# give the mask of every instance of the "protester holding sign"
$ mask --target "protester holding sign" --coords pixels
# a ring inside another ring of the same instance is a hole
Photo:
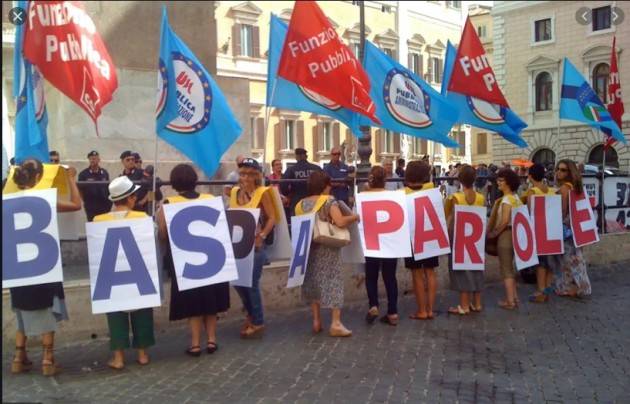
[[[304,300],[310,304],[313,316],[313,332],[318,333],[322,331],[320,307],[332,309],[332,318],[329,335],[335,337],[350,337],[353,333],[345,327],[341,321],[341,310],[344,298],[344,283],[342,274],[343,264],[341,258],[341,248],[319,243],[313,239],[308,258],[307,269],[302,287],[302,295]],[[338,227],[345,228],[359,220],[359,215],[344,216],[335,198],[330,196],[331,188],[331,177],[323,171],[314,171],[309,176],[307,183],[307,191],[309,196],[296,203],[296,216],[311,212],[317,212],[317,220],[332,223]]]
[[[10,288],[12,309],[16,315],[17,330],[16,335],[16,352],[11,366],[12,373],[19,373],[29,370],[32,366],[32,362],[27,358],[26,349],[27,336],[41,336],[43,349],[42,364],[42,372],[44,376],[54,376],[59,370],[56,365],[53,354],[54,342],[54,334],[57,329],[57,322],[68,319],[62,282],[42,284]],[[56,174],[61,168],[57,165],[44,165],[37,159],[27,159],[14,169],[11,180],[19,190],[40,189],[51,187]],[[69,181],[70,201],[57,200],[57,212],[63,212],[76,211],[81,209],[81,201],[80,194],[75,181],[76,171],[71,167],[67,171]]]
[[[463,315],[469,314],[470,311],[477,312],[482,311],[481,294],[484,284],[483,271],[471,270],[453,270],[452,259],[449,254],[449,276],[451,289],[459,292],[459,305],[448,309],[448,313]],[[476,176],[476,172],[474,168],[469,165],[465,164],[460,167],[458,175],[458,179],[462,186],[463,190],[452,195],[447,199],[445,207],[450,238],[453,239],[454,221],[454,205],[463,205],[485,207],[485,199],[481,193],[475,192],[474,187]]]
[[[548,301],[550,295],[553,291],[551,285],[553,278],[551,267],[551,255],[538,255],[539,264],[536,268],[537,291],[533,294],[529,296],[529,301],[536,303],[543,303]],[[527,190],[523,196],[523,202],[527,203],[531,213],[532,209],[532,197],[535,195],[555,195],[556,191],[553,187],[549,187],[544,181],[546,170],[542,164],[536,163],[528,169],[528,179],[532,186]]]
[[[567,159],[563,159],[558,162],[556,169],[556,182],[559,187],[558,193],[562,196],[562,205],[563,225],[565,229],[564,250],[564,255],[555,259],[553,264],[555,277],[555,284],[556,294],[563,297],[581,297],[591,295],[591,286],[587,271],[586,261],[583,256],[581,248],[576,247],[571,234],[570,211],[569,205],[570,195],[573,192],[580,196],[584,191],[583,186],[582,177],[574,161]]]
[[[123,311],[106,313],[110,335],[110,348],[113,352],[113,357],[108,363],[109,367],[116,370],[124,369],[124,349],[129,348],[129,332],[130,322],[133,333],[133,348],[138,350],[137,362],[141,365],[147,365],[150,361],[146,349],[155,344],[153,317],[153,308],[145,308],[129,312]],[[112,212],[95,216],[94,222],[147,218],[146,213],[132,210],[137,201],[137,196],[136,192],[140,189],[140,185],[136,185],[126,176],[121,176],[113,180],[109,185],[109,199],[113,202],[114,207]]]
[[[217,314],[228,310],[230,306],[229,297],[229,282],[223,282],[195,288],[183,290],[178,288],[172,256],[169,245],[169,251],[165,265],[171,275],[171,298],[169,314],[169,321],[188,319],[191,335],[191,343],[185,353],[194,357],[199,357],[201,353],[200,341],[203,326],[205,327],[207,339],[206,344],[206,350],[208,354],[214,353],[218,348],[216,337]],[[166,198],[164,204],[186,202],[198,199],[212,199],[214,195],[197,193],[195,189],[198,177],[192,166],[188,164],[177,164],[170,173],[170,180],[172,188],[179,194]],[[164,210],[160,209],[157,216],[160,240],[168,243],[168,232]]]
[[[512,238],[511,213],[513,207],[517,207],[522,205],[520,201],[515,194],[520,185],[520,180],[517,174],[509,168],[504,168],[498,171],[496,180],[499,191],[503,192],[503,197],[495,203],[488,227],[488,239],[497,239],[497,248],[499,261],[500,271],[504,281],[506,295],[506,299],[499,302],[499,307],[509,310],[515,309],[518,304],[518,298],[515,278],[516,272],[513,265],[514,255],[514,250]]]
[[[378,276],[380,271],[386,288],[388,303],[388,310],[386,316],[381,317],[380,321],[387,324],[395,326],[398,322],[398,312],[397,307],[398,291],[396,273],[398,258],[391,258],[365,257],[365,283],[370,307],[365,319],[369,324],[373,323],[375,319],[379,317],[378,300]],[[370,171],[368,178],[368,188],[365,192],[379,192],[386,191],[386,185],[387,171],[382,166],[374,166]]]
[[[418,310],[409,318],[419,320],[433,319],[434,315],[433,308],[435,301],[437,286],[437,280],[435,274],[434,269],[439,266],[439,256],[418,260],[417,261],[412,257],[405,258],[405,267],[411,270],[414,294],[416,299]],[[432,189],[434,186],[430,179],[431,167],[426,161],[411,161],[407,166],[405,173],[405,191],[407,195],[416,191]]]
[[[244,158],[239,165],[239,186],[232,187],[229,208],[260,208],[260,217],[255,236],[255,251],[252,283],[252,287],[235,286],[247,312],[247,318],[241,330],[241,337],[246,338],[260,337],[264,331],[264,322],[262,301],[259,285],[263,266],[267,260],[266,245],[271,243],[269,237],[277,220],[273,200],[268,187],[262,186],[262,168],[254,158]]]

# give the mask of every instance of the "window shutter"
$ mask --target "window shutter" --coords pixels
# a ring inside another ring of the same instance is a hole
[[[409,70],[410,70],[414,71],[413,60],[413,53],[409,52],[408,55],[408,66]]]
[[[259,27],[257,26],[253,26],[252,29],[252,43],[253,57],[256,58],[260,58],[260,42]]]
[[[429,80],[426,81],[431,82],[435,81],[434,80],[433,69],[433,59],[434,58],[430,57],[428,59],[428,68],[427,72]]]
[[[233,56],[237,56],[241,55],[242,51],[241,50],[241,25],[239,24],[234,24],[232,27],[232,44]]]
[[[322,124],[319,121],[312,129],[312,134],[313,160],[315,161],[319,161],[319,157],[317,152],[319,149],[319,145],[320,133]]]
[[[283,144],[282,135],[281,124],[282,120],[281,122],[274,125],[274,145],[273,145],[275,152],[275,157],[278,158],[279,156],[279,150],[284,149]]]
[[[438,63],[438,70],[437,75],[438,73],[438,78],[437,83],[441,83],[442,82],[443,70],[443,60],[441,59],[437,59]]]
[[[423,58],[422,54],[418,54],[418,76],[422,78],[423,78],[424,74],[423,63]]]
[[[383,131],[382,129],[377,129],[375,133],[375,160],[378,164],[380,158],[381,152],[382,154],[383,140],[382,135]]]
[[[265,143],[266,136],[264,124],[264,118],[257,118],[256,121],[256,139],[257,145],[256,143],[256,148],[263,149],[267,148],[266,147],[266,141]]]
[[[339,147],[340,145],[340,124],[335,122],[333,125],[333,147]]]
[[[298,120],[297,122],[296,120],[297,128],[297,147],[302,148],[304,148],[304,122],[300,120]]]
[[[401,135],[397,132],[393,134],[393,144],[394,142],[393,148],[393,152],[398,155],[400,154],[400,149]]]

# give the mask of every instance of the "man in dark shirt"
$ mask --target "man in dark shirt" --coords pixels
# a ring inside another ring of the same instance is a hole
[[[400,178],[404,178],[405,176],[405,161],[403,158],[399,158],[397,161],[397,167],[395,171],[396,175]]]
[[[334,182],[335,179],[346,179],[350,173],[350,169],[345,163],[341,162],[340,157],[341,153],[339,147],[334,147],[331,151],[331,162],[325,165],[324,170],[330,177],[333,181],[332,184],[332,194],[337,200],[345,202],[350,207],[349,198],[349,188],[347,182]]]
[[[96,215],[109,212],[111,209],[112,203],[108,197],[109,194],[108,189],[109,175],[107,171],[99,166],[100,161],[100,157],[98,152],[94,150],[88,153],[89,167],[79,173],[78,182],[88,182],[105,181],[105,184],[79,184],[78,187],[83,199],[87,219],[90,223]]]
[[[312,172],[322,170],[320,166],[307,162],[307,151],[302,148],[295,148],[295,154],[297,163],[286,170],[282,178],[285,179],[300,179],[307,180]],[[294,209],[296,204],[302,199],[307,196],[307,186],[306,181],[302,182],[281,183],[281,193],[289,198],[289,207],[291,215],[295,214]]]
[[[123,166],[123,171],[119,176],[127,176],[130,180],[135,181],[141,181],[144,179],[144,175],[143,170],[136,168],[136,158],[133,152],[128,150],[123,152],[120,156],[121,162]],[[144,205],[140,204],[140,200],[139,197],[133,210],[144,211]],[[143,185],[139,182],[137,182],[138,185]]]

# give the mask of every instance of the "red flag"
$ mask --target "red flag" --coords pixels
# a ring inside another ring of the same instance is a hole
[[[509,107],[507,102],[499,87],[485,51],[469,18],[467,18],[462,35],[449,84],[448,90],[466,95],[475,97],[493,104],[498,104],[505,107]]]
[[[278,76],[295,83],[331,100],[344,107],[369,117],[375,122],[381,123],[375,116],[375,105],[369,96],[370,86],[369,78],[353,54],[338,36],[328,19],[314,1],[296,1],[284,44],[278,70]]]
[[[70,98],[88,113],[95,125],[103,107],[110,102],[118,84],[115,67],[92,20],[86,12],[81,1],[29,1],[23,49],[25,58],[38,67],[45,78],[60,91]]]
[[[615,122],[616,122],[620,129],[622,128],[622,117],[625,111],[623,102],[618,68],[617,64],[616,45],[616,36],[613,39],[613,44],[611,54],[609,74],[607,109]],[[604,149],[614,144],[616,141],[613,136],[607,134],[604,143]]]

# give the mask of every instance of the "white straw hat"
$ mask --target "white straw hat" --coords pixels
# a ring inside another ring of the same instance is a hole
[[[109,192],[109,200],[114,201],[118,201],[123,199],[131,195],[139,189],[140,189],[140,185],[136,185],[126,176],[120,176],[111,181],[108,188]]]

